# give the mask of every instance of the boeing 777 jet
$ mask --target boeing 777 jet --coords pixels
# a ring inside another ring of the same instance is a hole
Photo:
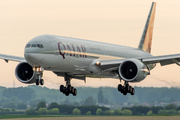
[[[15,61],[20,62],[17,66],[15,70],[15,75],[18,80],[23,83],[30,84],[43,85],[44,81],[42,78],[44,69],[45,70],[51,71],[58,76],[63,76],[66,83],[66,85],[60,85],[60,91],[67,96],[70,94],[76,96],[77,91],[71,84],[71,79],[78,79],[86,81],[86,77],[92,77],[113,78],[118,79],[124,81],[124,85],[118,84],[118,91],[125,95],[129,93],[134,96],[136,90],[128,84],[132,82],[139,82],[145,79],[149,75],[151,70],[156,66],[156,63],[160,63],[161,66],[172,64],[176,64],[179,65],[180,58],[180,54],[169,55],[159,56],[155,56],[151,55],[151,48],[153,32],[153,28],[155,16],[156,3],[153,2],[149,13],[139,45],[137,48],[133,48],[129,47],[92,41],[81,39],[65,37],[53,35],[41,35],[36,37],[32,39],[26,44],[24,53],[24,57],[20,57],[8,55],[0,54],[0,58],[5,60],[6,62],[11,61]]]

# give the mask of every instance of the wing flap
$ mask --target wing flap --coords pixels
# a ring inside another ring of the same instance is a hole
[[[7,63],[10,59],[10,61],[14,61],[19,62],[25,61],[24,57],[13,56],[11,55],[0,54],[0,59],[4,59]]]

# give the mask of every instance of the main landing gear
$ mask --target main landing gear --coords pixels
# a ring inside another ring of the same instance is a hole
[[[38,87],[39,83],[40,85],[44,85],[44,80],[42,79],[43,71],[41,67],[34,67],[33,69],[36,73],[37,77],[36,75],[36,84]]]
[[[127,93],[131,93],[129,94],[134,95],[135,93],[135,89],[131,86],[128,84],[129,83],[125,81],[125,82],[123,87],[120,83],[118,86],[118,91],[122,93],[124,94],[122,95],[127,95]]]
[[[66,73],[64,77],[64,78],[66,82],[66,86],[62,85],[60,85],[60,92],[61,92],[67,96],[69,96],[69,94],[73,94],[71,95],[75,96],[77,95],[77,91],[73,86],[72,87],[70,82],[73,77],[74,76],[69,75]]]

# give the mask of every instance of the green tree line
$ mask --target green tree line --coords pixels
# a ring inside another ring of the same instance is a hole
[[[113,110],[106,107],[90,105],[91,106],[79,106],[65,105],[61,105],[55,102],[52,103],[47,106],[46,102],[44,101],[40,101],[35,108],[28,108],[24,111],[17,111],[14,109],[4,108],[0,108],[0,115],[11,114],[18,114],[37,115],[112,115],[126,115],[124,116],[133,115],[149,115],[147,116],[156,115],[180,115],[180,106],[177,106],[173,104],[170,104],[164,107],[154,106],[153,107],[141,106],[125,107],[121,109],[118,108],[114,109]]]
[[[25,114],[25,111],[17,111],[14,109],[5,108],[4,110],[4,108],[0,108],[0,115],[13,114]]]
[[[29,115],[132,115],[132,111],[126,109],[124,110],[117,109],[113,110],[108,109],[110,108],[99,106],[80,106],[64,105],[59,105],[59,104],[55,102],[51,103],[47,108],[46,106],[46,102],[44,101],[42,101],[38,103],[36,109],[34,108],[30,108],[26,109],[26,114]]]
[[[47,108],[46,103],[47,102],[42,101],[38,103],[36,109],[34,108],[30,108],[26,109],[26,114],[29,115],[126,115],[124,116],[133,115],[149,115],[147,116],[154,115],[180,115],[180,106],[177,106],[173,104],[170,104],[164,107],[154,106],[153,107],[141,106],[125,107],[121,109],[117,108],[113,110],[110,109],[106,107],[94,106],[81,106],[63,105],[59,105],[59,104],[55,102],[51,103]]]
[[[169,104],[169,105],[164,106],[166,107],[156,106],[149,107],[145,106],[140,106],[126,107],[122,108],[122,110],[126,110],[124,109],[132,111],[133,115],[170,115],[175,114],[173,115],[178,114],[179,116],[180,112],[180,106],[177,106],[173,104]]]

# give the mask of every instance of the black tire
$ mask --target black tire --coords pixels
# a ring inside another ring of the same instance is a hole
[[[134,95],[135,93],[135,89],[133,87],[132,90],[131,95]]]
[[[61,85],[60,88],[60,92],[64,92],[64,85]]]
[[[67,88],[68,93],[71,93],[71,85],[68,85]]]
[[[74,91],[73,96],[76,96],[77,94],[77,90],[75,88]]]
[[[121,88],[121,92],[120,90],[121,93],[125,92],[125,87],[123,85]]]
[[[73,95],[74,91],[74,87],[71,87],[71,92]]]
[[[126,87],[126,91],[129,92],[130,89],[128,84],[124,87]]]
[[[42,78],[40,81],[40,85],[44,85],[44,80]]]
[[[39,83],[39,79],[36,79],[36,84],[38,87]]]
[[[118,86],[118,91],[121,92],[122,90],[122,85],[120,83]]]
[[[123,92],[123,95],[127,95],[127,92]]]
[[[132,86],[129,86],[129,93],[132,93]]]
[[[67,96],[69,96],[69,93],[67,92],[64,94]]]

